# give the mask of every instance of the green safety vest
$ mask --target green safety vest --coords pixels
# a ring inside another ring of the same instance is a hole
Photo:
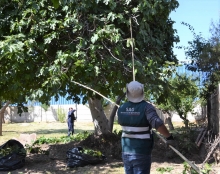
[[[151,153],[153,146],[153,139],[151,131],[151,127],[147,119],[145,114],[145,110],[147,103],[146,101],[141,101],[143,102],[137,103],[128,102],[120,106],[118,110],[118,121],[119,123],[122,127],[122,137],[121,141],[122,145],[122,152],[127,153],[149,154],[151,154]]]

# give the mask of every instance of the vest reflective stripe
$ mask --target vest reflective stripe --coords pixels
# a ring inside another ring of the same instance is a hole
[[[123,132],[122,135],[122,137],[132,138],[143,139],[150,139],[150,134],[127,134]]]
[[[128,132],[140,132],[149,131],[149,127],[136,127],[122,126],[122,130]]]
[[[149,139],[150,137],[150,133],[146,133],[147,132],[145,131],[149,131],[149,127],[134,127],[126,126],[122,126],[123,134],[122,132],[122,137],[132,138],[143,139]],[[146,132],[144,133],[142,132]]]

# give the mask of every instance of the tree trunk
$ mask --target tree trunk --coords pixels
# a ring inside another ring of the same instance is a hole
[[[189,120],[187,119],[184,120],[185,128],[187,128],[188,130],[189,124]]]
[[[183,121],[183,122],[185,126],[185,128],[188,128],[189,120],[186,118],[182,116],[179,117],[184,120]]]
[[[117,105],[119,105],[121,100],[125,97],[126,93],[125,92],[122,96],[118,96],[116,102],[117,106],[116,104],[112,110],[111,115],[110,113],[109,124],[110,132],[114,131],[113,130],[113,126],[114,120],[118,107]]]
[[[208,130],[212,129],[211,120],[211,115],[210,117],[211,113],[211,103],[210,99],[207,99],[207,114],[208,126]]]
[[[108,124],[108,120],[104,112],[102,105],[101,100],[96,98],[89,98],[89,100],[88,101],[91,113],[94,125],[95,133],[95,135],[98,135],[110,133],[110,129]]]
[[[3,113],[2,119],[2,123],[5,123],[4,115]]]
[[[170,112],[167,112],[167,115],[169,116],[166,117],[168,126],[169,126],[169,130],[174,130],[174,126],[173,126],[171,118],[172,118],[172,116]]]
[[[186,129],[187,127],[188,129],[189,121],[187,118],[187,115],[183,115],[182,113],[178,113],[180,117],[183,121]]]
[[[2,136],[2,121],[4,117],[4,113],[6,109],[10,103],[10,101],[7,101],[5,105],[0,109],[0,136]]]

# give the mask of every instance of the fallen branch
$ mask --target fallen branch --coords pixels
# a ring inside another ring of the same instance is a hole
[[[203,133],[198,143],[197,144],[198,148],[200,146],[207,132],[207,130],[206,128],[203,132]]]
[[[202,129],[199,134],[195,142],[195,143],[198,147],[198,143],[201,137],[202,136],[205,129]]]
[[[220,141],[220,133],[217,138],[216,138],[214,142],[210,148],[209,153],[208,153],[206,158],[202,164],[202,168],[206,162],[207,161],[214,150],[219,143]]]

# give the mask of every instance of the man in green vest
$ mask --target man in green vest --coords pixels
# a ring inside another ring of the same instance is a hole
[[[144,100],[144,85],[136,81],[133,81],[127,84],[127,89],[126,93],[127,95],[128,101],[119,107],[118,112],[118,121],[122,128],[122,136],[121,140],[122,150],[122,157],[124,164],[125,174],[149,174],[151,166],[151,154],[153,147],[153,141],[152,128],[154,128],[165,137],[168,143],[173,144],[174,140],[172,134],[170,134],[168,130],[165,126],[163,122],[159,117],[153,105],[145,101]]]

